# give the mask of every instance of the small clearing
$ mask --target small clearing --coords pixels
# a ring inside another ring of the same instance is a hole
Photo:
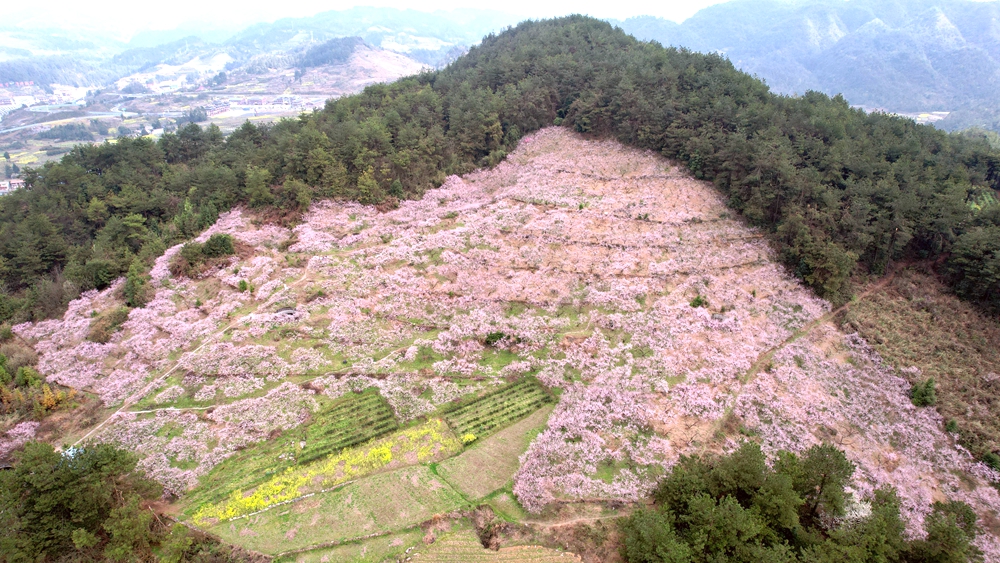
[[[519,466],[519,458],[527,449],[534,436],[544,427],[553,407],[547,407],[536,410],[533,414],[498,432],[476,443],[461,454],[446,460],[437,466],[437,472],[461,493],[471,500],[480,499],[501,488],[510,484]]]

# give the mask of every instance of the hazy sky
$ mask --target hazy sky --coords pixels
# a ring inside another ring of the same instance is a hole
[[[585,13],[596,17],[622,19],[637,15],[653,15],[679,21],[691,16],[700,9],[724,0],[662,0],[658,1],[620,0],[614,2],[591,0],[561,0],[545,2],[526,0],[510,0],[493,4],[455,0],[425,0],[419,3],[393,0],[378,0],[363,2],[346,2],[315,0],[229,0],[218,2],[199,0],[172,0],[168,2],[137,2],[133,0],[92,0],[86,3],[75,0],[47,0],[43,2],[19,2],[5,8],[4,23],[0,20],[0,30],[13,24],[19,27],[74,27],[105,30],[109,36],[121,38],[143,29],[172,29],[182,24],[196,21],[213,27],[232,28],[262,21],[271,21],[285,17],[303,17],[330,10],[340,10],[356,6],[376,6],[418,9],[422,11],[447,10],[458,8],[491,8],[525,17],[541,18],[574,13]]]

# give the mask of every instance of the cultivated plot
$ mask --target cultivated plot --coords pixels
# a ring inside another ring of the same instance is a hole
[[[510,484],[519,466],[519,458],[526,450],[534,436],[544,428],[552,407],[543,407],[526,417],[488,437],[475,443],[465,451],[438,464],[437,469],[438,474],[452,485],[458,491],[470,500],[478,500]]]
[[[411,527],[437,514],[446,513],[463,505],[460,496],[423,466],[405,468],[355,481],[333,492],[321,493],[301,501],[249,517],[219,524],[208,529],[227,541],[265,553],[273,554],[301,549],[322,544],[358,539],[368,535],[386,533]]]

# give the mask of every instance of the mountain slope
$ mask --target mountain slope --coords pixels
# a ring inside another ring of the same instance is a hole
[[[30,187],[0,200],[2,273],[17,292],[0,295],[6,317],[29,321],[1,333],[21,367],[33,362],[24,345],[33,344],[43,376],[23,369],[0,389],[10,425],[3,452],[36,435],[66,444],[114,440],[143,455],[143,465],[178,495],[182,517],[239,542],[276,549],[285,540],[296,549],[407,530],[434,515],[486,502],[515,519],[566,502],[596,509],[642,498],[665,468],[679,454],[726,450],[748,438],[769,451],[833,442],[858,465],[857,497],[887,483],[898,488],[909,528],[916,533],[933,500],[960,499],[974,506],[987,533],[978,542],[997,561],[997,498],[994,431],[958,445],[937,411],[910,402],[906,350],[885,346],[891,367],[861,337],[836,330],[836,310],[816,292],[846,303],[880,290],[852,285],[911,261],[923,261],[984,310],[995,303],[1000,158],[983,140],[953,135],[887,115],[870,115],[821,94],[783,98],[721,58],[645,44],[591,18],[529,22],[487,39],[449,67],[328,102],[322,111],[267,127],[247,123],[229,136],[192,125],[155,143],[145,138],[76,148],[61,161],[29,173]],[[489,458],[499,448],[521,461],[514,475],[489,474],[490,483],[511,482],[481,499],[462,497],[482,469],[457,457]],[[90,413],[59,410],[60,383],[89,394]],[[957,397],[988,413],[967,421],[995,425],[995,404],[982,394]],[[492,438],[514,426],[522,429],[523,457]],[[27,396],[58,410],[38,427]],[[538,436],[518,421],[549,417]],[[861,311],[857,326],[887,322]]]
[[[742,436],[757,439],[768,453],[833,441],[858,467],[852,487],[860,500],[882,485],[897,488],[909,528],[916,531],[938,495],[971,503],[989,531],[979,542],[992,557],[999,551],[989,515],[1000,497],[984,480],[998,476],[954,445],[935,411],[910,404],[907,385],[859,336],[840,333],[830,322],[830,307],[782,270],[762,236],[731,216],[718,192],[660,156],[550,128],[524,138],[510,156],[496,168],[449,179],[443,186],[387,212],[353,203],[320,203],[292,230],[251,220],[243,209],[226,215],[198,240],[222,233],[232,236],[241,252],[191,279],[171,274],[167,265],[181,256],[182,245],[167,250],[153,270],[155,297],[145,308],[132,310],[118,332],[102,345],[86,338],[95,321],[121,305],[116,288],[84,295],[61,320],[19,325],[14,330],[41,351],[39,367],[51,380],[98,394],[109,408],[108,421],[88,431],[85,438],[118,443],[142,455],[142,465],[179,497],[187,519],[234,543],[272,553],[398,531],[479,499],[463,499],[453,489],[484,469],[441,462],[491,435],[493,428],[466,435],[456,408],[481,395],[489,404],[475,418],[495,416],[494,390],[531,389],[536,381],[559,392],[555,408],[509,478],[519,503],[535,514],[558,500],[639,501],[679,455],[727,449]],[[334,406],[366,397],[365,388],[383,398],[396,421],[374,439],[309,461]],[[439,473],[427,469],[433,461],[450,468]],[[525,415],[542,406],[530,401]]]
[[[518,22],[520,18],[498,11],[472,9],[431,12],[365,7],[356,7],[345,10],[325,12],[305,18],[288,18],[269,23],[252,26],[238,33],[226,41],[226,45],[248,52],[261,51],[287,50],[305,42],[320,42],[334,38],[359,36],[368,44],[408,55],[422,62],[436,66],[450,61],[466,47],[480,41],[483,36]]]

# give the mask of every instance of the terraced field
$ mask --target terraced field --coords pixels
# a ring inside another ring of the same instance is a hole
[[[312,463],[291,467],[272,476],[249,491],[235,490],[228,497],[215,502],[202,504],[192,515],[192,520],[197,526],[245,517],[291,502],[295,502],[315,493],[323,494],[336,487],[366,476],[400,467],[431,462],[445,458],[461,450],[461,445],[441,419],[432,419],[423,424],[410,427],[355,447],[345,448],[340,452]]]
[[[459,437],[468,442],[482,437],[526,416],[552,400],[543,388],[534,379],[526,378],[514,383],[504,386],[458,408],[446,414],[445,419]]]
[[[374,534],[388,533],[411,527],[432,517],[462,507],[463,500],[425,466],[414,466],[357,480],[337,490],[320,494],[246,518],[220,523],[207,529],[225,540],[268,554],[275,554],[312,547],[319,544],[350,541]]]
[[[515,546],[503,548],[496,551],[485,549],[472,531],[466,530],[444,536],[428,547],[417,551],[412,557],[413,562],[421,563],[566,563],[583,561],[580,557],[572,553],[559,551],[539,546]]]
[[[375,389],[360,393],[350,393],[334,401],[314,415],[308,424],[290,430],[276,438],[243,450],[218,465],[200,480],[199,486],[185,499],[190,506],[222,502],[235,491],[249,491],[293,468],[307,464],[397,430],[399,426],[389,405]]]
[[[329,563],[340,562],[363,563],[383,563],[404,560],[408,554],[407,550],[421,543],[424,532],[419,528],[414,528],[409,530],[342,544],[330,547],[317,549],[291,554],[275,559],[275,563]]]
[[[535,435],[544,428],[547,420],[552,411],[552,406],[544,406],[526,417],[483,439],[479,439],[463,452],[440,463],[437,468],[437,472],[461,493],[471,500],[481,499],[497,490],[509,485],[519,465],[519,458],[527,449]]]
[[[389,405],[375,388],[359,394],[350,394],[333,405],[317,414],[306,430],[306,445],[299,457],[299,463],[307,463],[396,430],[399,426]]]

